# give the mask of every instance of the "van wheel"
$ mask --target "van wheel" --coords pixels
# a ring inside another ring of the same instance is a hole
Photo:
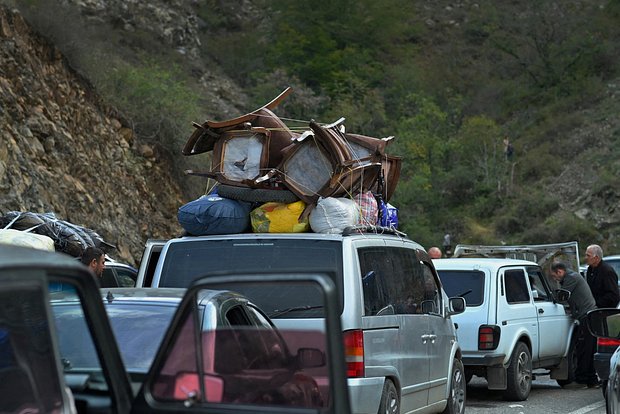
[[[394,384],[391,380],[386,380],[383,389],[378,414],[396,414],[400,413],[400,406],[398,393]]]
[[[463,414],[465,411],[466,387],[466,380],[464,374],[464,368],[461,360],[455,358],[453,361],[452,374],[451,380],[449,386],[449,390],[446,409],[443,412],[443,414]]]
[[[532,365],[531,354],[528,347],[522,342],[518,342],[513,351],[509,367],[507,369],[507,388],[503,395],[506,400],[521,401],[526,400],[530,393],[532,382]]]

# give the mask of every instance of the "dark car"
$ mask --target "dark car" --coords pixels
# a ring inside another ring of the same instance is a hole
[[[287,404],[309,407],[322,407],[325,402],[316,380],[305,372],[304,368],[317,368],[325,365],[325,357],[322,351],[314,348],[303,348],[299,355],[292,355],[280,333],[266,315],[245,297],[232,291],[202,289],[197,299],[201,330],[212,337],[213,343],[204,343],[209,352],[203,356],[203,362],[213,373],[228,379],[235,377],[241,379],[253,371],[253,381],[247,381],[252,390],[260,389],[269,391],[254,393],[244,387],[237,387],[221,396],[221,402],[247,401],[252,402],[274,399],[279,395],[287,394]],[[150,289],[146,288],[113,288],[102,290],[103,300],[115,337],[128,372],[138,383],[148,371],[171,320],[187,289],[175,288]],[[97,366],[97,353],[92,343],[88,341],[87,326],[84,318],[76,317],[81,311],[79,303],[75,299],[75,291],[65,291],[52,294],[52,309],[58,331],[60,350],[66,376],[90,374],[93,367]]]
[[[105,267],[102,276],[101,283],[101,287],[135,287],[138,271],[138,270],[130,265],[116,261],[107,257],[106,256]]]
[[[590,311],[587,316],[588,327],[591,333],[599,339],[620,340],[620,309],[610,308],[603,308]],[[600,378],[604,380],[604,392],[606,403],[606,412],[611,414],[620,412],[620,348],[617,348],[609,357],[607,371],[607,376]]]
[[[102,295],[91,272],[78,262],[65,255],[9,246],[0,246],[0,412],[155,413],[195,412],[200,413],[350,413],[339,311],[338,297],[330,275],[320,273],[308,274],[298,273],[217,275],[198,280],[190,286],[171,317],[160,344],[158,338],[152,337],[154,351],[146,350],[142,330],[154,328],[146,323],[134,324],[135,330],[125,332],[126,338],[118,339],[115,332],[121,332],[108,317],[104,303],[122,302],[120,294]],[[325,312],[319,331],[276,331],[262,313],[245,313],[250,304],[236,294],[221,290],[235,291],[247,284],[269,284],[274,289],[290,284],[311,286],[319,292]],[[316,390],[318,384],[322,398],[299,398],[306,395],[299,387]],[[119,348],[117,341],[126,343],[136,354],[135,361]],[[305,347],[310,342],[322,352]],[[229,314],[225,309],[229,301],[233,312]],[[234,311],[240,300],[244,307]],[[134,313],[143,312],[135,307]]]
[[[610,359],[612,355],[620,345],[620,339],[607,337],[597,337],[597,347],[594,356],[594,366],[597,374],[602,383],[602,388],[604,394],[606,391],[606,386],[609,373]],[[620,255],[613,255],[602,258],[605,262],[612,266],[616,273],[620,276]],[[580,267],[580,272],[585,278],[588,266],[586,265]],[[620,287],[620,279],[619,281],[619,289]]]

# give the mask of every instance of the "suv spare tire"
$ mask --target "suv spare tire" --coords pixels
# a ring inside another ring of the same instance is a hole
[[[241,201],[265,203],[268,202],[276,202],[289,204],[294,202],[299,201],[299,197],[290,191],[285,189],[258,189],[228,185],[224,184],[219,184],[217,188],[217,193],[222,197]]]

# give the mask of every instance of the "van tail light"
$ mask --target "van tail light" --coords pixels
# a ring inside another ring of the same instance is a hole
[[[478,340],[478,350],[493,350],[497,348],[499,343],[500,337],[500,330],[499,326],[493,325],[482,325],[479,327]]]
[[[344,332],[344,342],[347,373],[347,377],[354,378],[364,377],[365,373],[364,362],[364,355],[363,330],[351,330]]]
[[[600,352],[606,352],[613,353],[618,346],[620,346],[620,340],[618,339],[604,338],[597,338],[597,351]]]

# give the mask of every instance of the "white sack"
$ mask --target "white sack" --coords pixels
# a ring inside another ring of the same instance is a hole
[[[21,231],[13,229],[0,229],[0,244],[6,244],[33,248],[41,250],[55,251],[53,239],[47,236],[38,234]]]
[[[309,215],[309,223],[312,230],[317,233],[337,234],[342,233],[345,228],[349,226],[354,226],[359,220],[359,210],[355,201],[345,198],[338,198],[328,197],[319,199],[316,206]]]

